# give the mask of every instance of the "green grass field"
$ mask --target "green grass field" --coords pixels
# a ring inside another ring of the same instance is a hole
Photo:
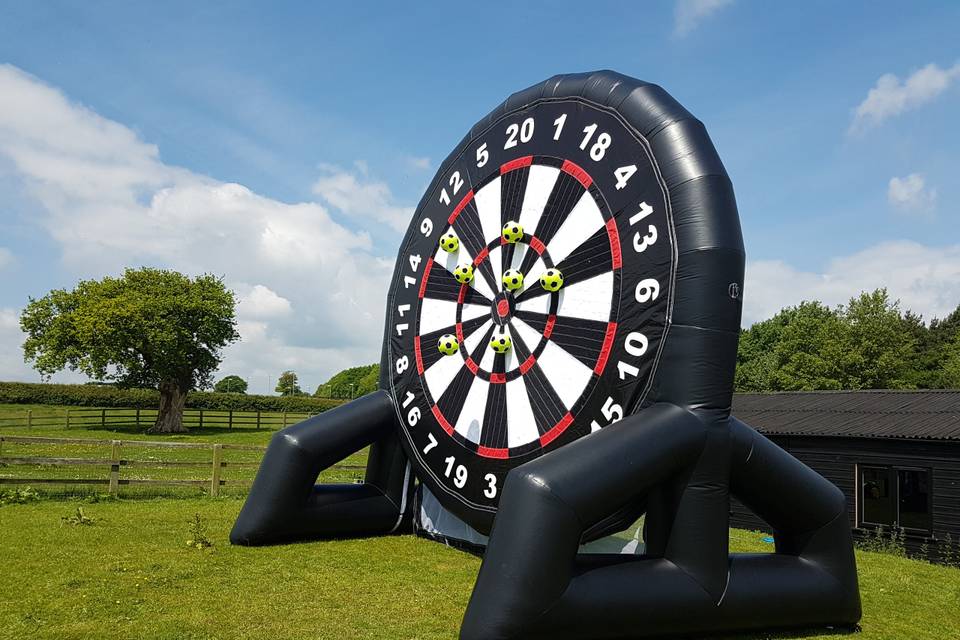
[[[480,563],[474,556],[410,536],[308,543],[262,548],[235,547],[228,544],[228,532],[243,502],[235,498],[207,499],[117,500],[90,504],[75,500],[0,506],[0,539],[4,540],[0,578],[0,638],[138,638],[151,639],[264,638],[377,639],[454,639]],[[864,608],[862,640],[950,640],[960,637],[960,571],[876,553],[857,552]],[[208,525],[213,549],[187,548],[188,522],[198,512]],[[732,547],[739,551],[769,551],[757,532],[732,531]],[[73,513],[79,505],[95,524],[88,526],[63,524],[60,519]],[[810,632],[809,638],[834,637]]]

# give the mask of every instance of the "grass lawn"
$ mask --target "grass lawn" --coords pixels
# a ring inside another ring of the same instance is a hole
[[[226,538],[242,503],[236,498],[124,500],[87,504],[80,501],[46,501],[0,507],[0,538],[3,542],[0,577],[0,638],[235,638],[410,639],[455,638],[480,562],[473,556],[411,536],[310,543],[261,548],[231,547]],[[859,640],[943,640],[960,638],[960,571],[880,554],[860,552],[858,556],[865,616]],[[211,551],[187,548],[188,520],[200,512],[215,545]],[[757,532],[732,531],[732,546],[741,552],[770,550]],[[95,523],[90,526],[61,525],[61,517],[72,514],[80,504]]]

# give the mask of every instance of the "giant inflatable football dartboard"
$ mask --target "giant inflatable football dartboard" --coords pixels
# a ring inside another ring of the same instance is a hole
[[[599,429],[635,408],[649,387],[670,311],[675,256],[674,235],[664,186],[646,144],[616,112],[576,99],[544,99],[502,115],[458,149],[419,209],[400,255],[389,305],[391,390],[412,460],[423,472],[423,480],[455,509],[493,517],[506,474],[517,465]]]
[[[856,569],[845,499],[837,488],[730,414],[743,292],[744,250],[732,185],[703,125],[661,88],[611,71],[556,76],[515,94],[478,122],[441,165],[403,237],[386,304],[380,390],[276,433],[230,537],[235,544],[269,544],[295,540],[411,533],[477,548],[485,555],[460,631],[461,640],[621,638],[703,635],[788,627],[855,626],[861,615]],[[757,555],[728,553],[730,497],[752,510],[774,530],[775,552]],[[316,484],[321,471],[366,447],[369,456],[362,484]],[[584,544],[624,530],[643,516],[643,529],[630,554],[592,554]],[[371,561],[383,561],[371,546]]]

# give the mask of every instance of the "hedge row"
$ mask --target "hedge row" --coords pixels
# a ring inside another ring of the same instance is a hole
[[[155,409],[159,404],[159,394],[156,390],[142,389],[121,389],[105,385],[77,385],[7,382],[0,382],[0,403],[11,404],[35,404]],[[193,392],[188,395],[186,404],[188,408],[211,410],[258,411],[304,413],[318,413],[342,404],[342,400],[319,398],[304,396],[287,397],[207,392]]]

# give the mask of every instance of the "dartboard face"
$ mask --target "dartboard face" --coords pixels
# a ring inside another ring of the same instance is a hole
[[[551,99],[505,115],[457,150],[418,209],[397,263],[390,299],[387,354],[391,372],[391,387],[403,433],[402,439],[419,476],[451,511],[484,530],[495,512],[505,477],[512,468],[617,421],[641,404],[650,386],[669,323],[677,252],[666,191],[648,144],[617,112],[577,99]]]

